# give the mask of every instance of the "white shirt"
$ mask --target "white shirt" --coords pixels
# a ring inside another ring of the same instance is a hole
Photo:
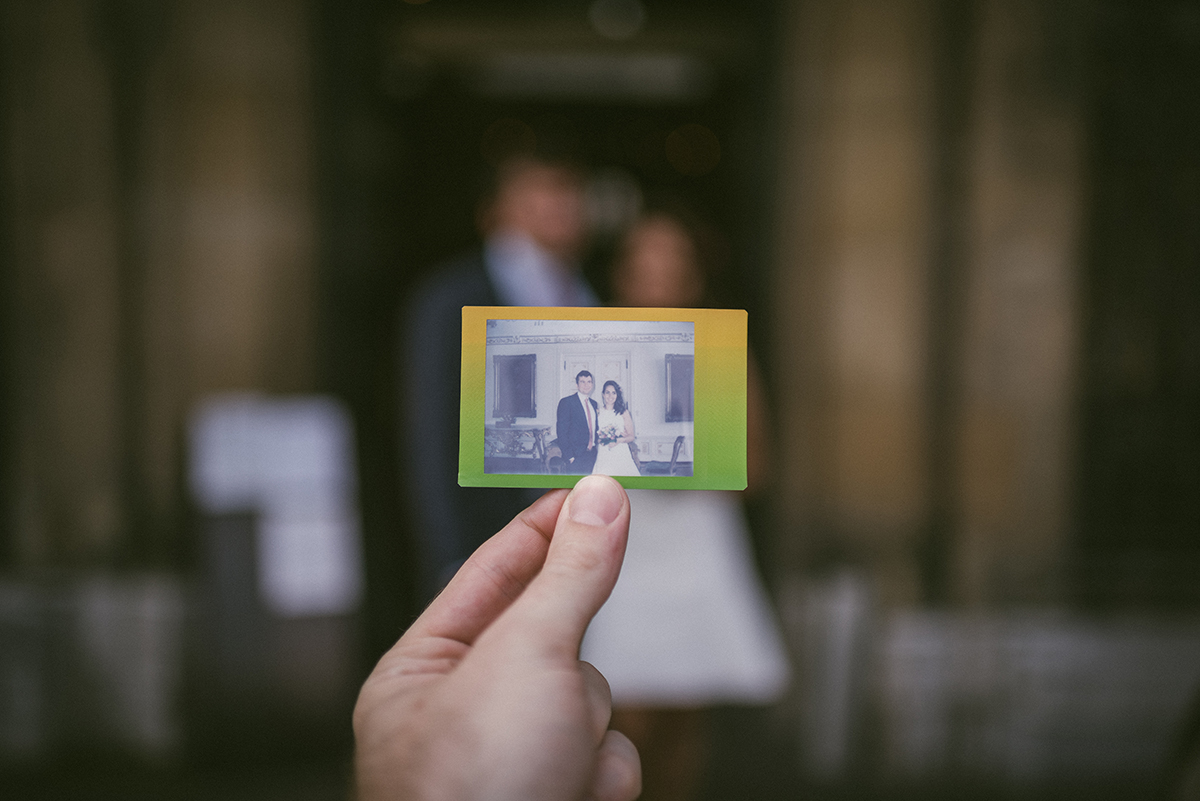
[[[591,407],[590,396],[586,396],[580,392],[576,393],[583,405],[586,419],[592,424],[589,430],[589,447],[594,446],[596,410]]]
[[[598,300],[575,266],[566,264],[543,249],[523,232],[512,230],[497,232],[485,242],[485,263],[489,278],[502,304],[514,306],[593,306],[598,304]]]

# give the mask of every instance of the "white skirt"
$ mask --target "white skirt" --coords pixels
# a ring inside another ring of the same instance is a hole
[[[775,618],[753,563],[745,520],[738,497],[734,493],[657,490],[630,490],[631,530],[624,566],[612,595],[593,620],[582,643],[581,658],[594,664],[609,681],[615,704],[689,706],[728,702],[767,703],[778,699],[789,679],[789,665]]]

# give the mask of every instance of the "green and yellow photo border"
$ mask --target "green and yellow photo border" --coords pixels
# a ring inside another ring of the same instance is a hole
[[[546,474],[501,474],[484,472],[484,435],[487,412],[485,398],[487,321],[491,319],[631,321],[682,321],[694,323],[694,386],[693,471],[691,476],[620,476],[615,478],[627,489],[742,490],[746,488],[746,428],[747,314],[744,310],[652,308],[490,307],[464,307],[462,311],[462,342],[459,480],[460,486],[552,488],[572,487],[581,476]]]

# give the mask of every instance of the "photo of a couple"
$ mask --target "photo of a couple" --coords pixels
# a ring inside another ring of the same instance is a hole
[[[484,365],[483,422],[484,474],[588,475],[592,473],[623,477],[691,477],[694,473],[694,322],[674,320],[487,319]]]
[[[561,399],[558,404],[556,420],[556,437],[566,473],[581,475],[592,473],[613,476],[633,476],[641,474],[629,446],[636,438],[633,420],[619,384],[614,380],[605,381],[601,393],[601,404],[591,397],[594,389],[594,378],[588,370],[582,370],[575,376],[577,392]]]

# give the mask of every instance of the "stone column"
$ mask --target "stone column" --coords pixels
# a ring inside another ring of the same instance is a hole
[[[305,5],[292,0],[210,1],[176,0],[170,19],[171,40],[148,88],[145,209],[148,236],[146,276],[146,472],[160,515],[177,507],[184,422],[191,406],[205,394],[224,391],[291,392],[312,390],[315,378],[316,228],[310,46]]]
[[[782,154],[775,261],[778,410],[782,448],[780,521],[785,561],[802,568],[825,552],[870,565],[879,589],[889,603],[912,602],[920,595],[913,552],[925,515],[927,470],[924,443],[924,392],[931,138],[928,4],[920,0],[798,3],[787,22],[780,142]]]
[[[1075,465],[1073,420],[1079,337],[1081,178],[1083,135],[1079,90],[1082,21],[1077,5],[1058,6],[1025,0],[990,0],[981,4],[972,127],[965,312],[963,329],[958,451],[961,506],[951,561],[953,598],[968,605],[1046,601],[1062,597],[1061,571],[1069,536],[1070,488]]]
[[[9,519],[0,522],[10,539],[6,553],[15,568],[103,563],[113,554],[128,523],[121,497],[122,440],[120,434],[118,187],[107,74],[95,44],[91,4],[78,0],[4,3],[0,18],[4,60],[6,136],[0,156],[6,161],[11,263],[5,266],[13,296],[5,301],[14,318],[7,322],[9,346],[2,383],[8,395],[10,459],[11,486],[3,487]]]
[[[101,14],[110,6],[78,0],[6,3],[0,13],[5,78],[5,158],[14,293],[4,385],[12,412],[7,531],[13,532],[8,553],[14,567],[171,563],[180,519],[185,417],[193,403],[206,393],[231,390],[282,392],[312,390],[315,378],[316,235],[308,5],[290,0],[181,0],[153,7],[156,24],[148,27],[134,13],[116,21]],[[128,104],[122,81],[139,82],[138,102]],[[145,59],[122,59],[123,46],[145,48]],[[132,464],[132,480],[121,475],[124,464]]]

